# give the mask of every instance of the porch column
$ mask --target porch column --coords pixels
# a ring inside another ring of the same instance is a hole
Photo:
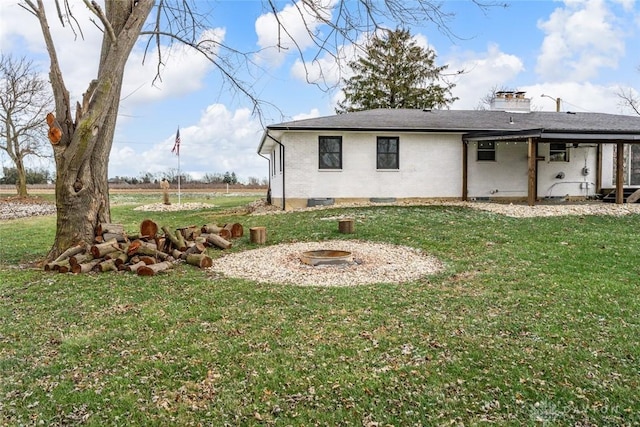
[[[535,202],[537,198],[537,154],[537,142],[534,141],[534,138],[529,138],[528,141],[528,198],[527,198],[529,206],[534,206]]]
[[[623,204],[624,200],[624,142],[617,142],[616,165],[616,204]]]
[[[463,141],[462,146],[462,201],[468,201],[468,170],[467,172],[468,164],[468,145],[466,141]]]
[[[597,146],[597,159],[596,182],[596,187],[595,191],[597,195],[602,193],[602,183],[603,161],[603,144],[599,143]]]

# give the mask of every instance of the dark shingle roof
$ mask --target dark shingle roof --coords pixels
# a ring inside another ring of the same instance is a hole
[[[426,110],[404,109],[376,109],[371,110],[286,122],[268,126],[267,130],[350,130],[357,131],[376,130],[420,132],[460,132],[464,133],[493,131],[506,132],[533,130],[543,130],[547,132],[560,132],[632,134],[640,134],[640,117],[599,113],[535,112],[522,113],[486,110]]]

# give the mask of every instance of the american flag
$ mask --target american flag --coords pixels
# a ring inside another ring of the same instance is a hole
[[[174,153],[179,156],[180,142],[180,136],[179,127],[176,134],[175,142],[171,152]]]

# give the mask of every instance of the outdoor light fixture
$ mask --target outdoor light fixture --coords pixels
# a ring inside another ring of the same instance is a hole
[[[546,97],[552,99],[556,102],[556,112],[560,112],[561,108],[561,98],[554,98],[548,95],[544,94],[542,94],[541,97]]]

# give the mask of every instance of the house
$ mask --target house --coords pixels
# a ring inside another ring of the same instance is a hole
[[[591,199],[614,190],[616,203],[623,203],[623,188],[640,187],[640,117],[596,113],[530,112],[526,101],[522,107],[522,92],[498,98],[504,104],[502,110],[438,110],[378,109],[274,124],[266,127],[257,152],[269,161],[270,193],[272,203],[285,209],[326,204],[367,201],[394,201],[428,199],[526,201],[531,205],[543,198]]]

